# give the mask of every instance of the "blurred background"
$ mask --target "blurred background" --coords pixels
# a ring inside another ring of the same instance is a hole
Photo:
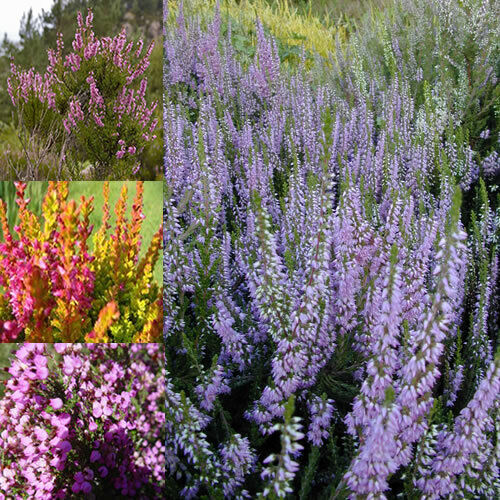
[[[19,344],[11,343],[0,343],[0,398],[2,398],[4,394],[4,386],[3,382],[7,380],[10,376],[5,370],[10,364],[9,357],[12,350],[16,348]]]

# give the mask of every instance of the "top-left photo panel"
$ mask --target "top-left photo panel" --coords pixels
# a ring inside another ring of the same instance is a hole
[[[3,4],[0,19],[0,180],[162,180],[163,149],[162,127],[162,0],[17,0]]]

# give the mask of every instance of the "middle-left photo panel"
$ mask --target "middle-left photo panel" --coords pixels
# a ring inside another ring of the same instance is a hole
[[[86,342],[152,343],[161,341],[163,323],[161,258],[163,242],[162,215],[163,183],[155,181],[114,181],[110,182],[50,181],[15,182],[3,181],[0,185],[0,342]]]
[[[163,179],[162,111],[162,64],[161,2],[91,1],[69,1],[62,3],[54,0],[46,11],[35,5],[25,13],[20,23],[19,36],[1,31],[5,23],[0,23],[0,118],[0,180],[141,180],[150,181]]]

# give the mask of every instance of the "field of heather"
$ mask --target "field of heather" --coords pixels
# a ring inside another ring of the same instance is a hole
[[[500,313],[499,243],[500,239],[500,3],[493,0],[411,0],[361,1],[169,0],[165,1],[164,82],[164,121],[166,197],[164,203],[164,329],[166,348],[166,462],[168,498],[411,499],[492,499],[500,497],[500,353],[499,349]]]

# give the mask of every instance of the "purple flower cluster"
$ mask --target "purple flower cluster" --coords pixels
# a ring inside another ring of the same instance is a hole
[[[164,403],[163,353],[160,344],[131,345],[109,344],[34,344],[22,344],[12,355],[5,395],[0,401],[0,442],[1,452],[0,499],[27,496],[40,499],[73,498],[77,493],[92,498],[115,494],[135,498],[162,498],[165,478]]]

